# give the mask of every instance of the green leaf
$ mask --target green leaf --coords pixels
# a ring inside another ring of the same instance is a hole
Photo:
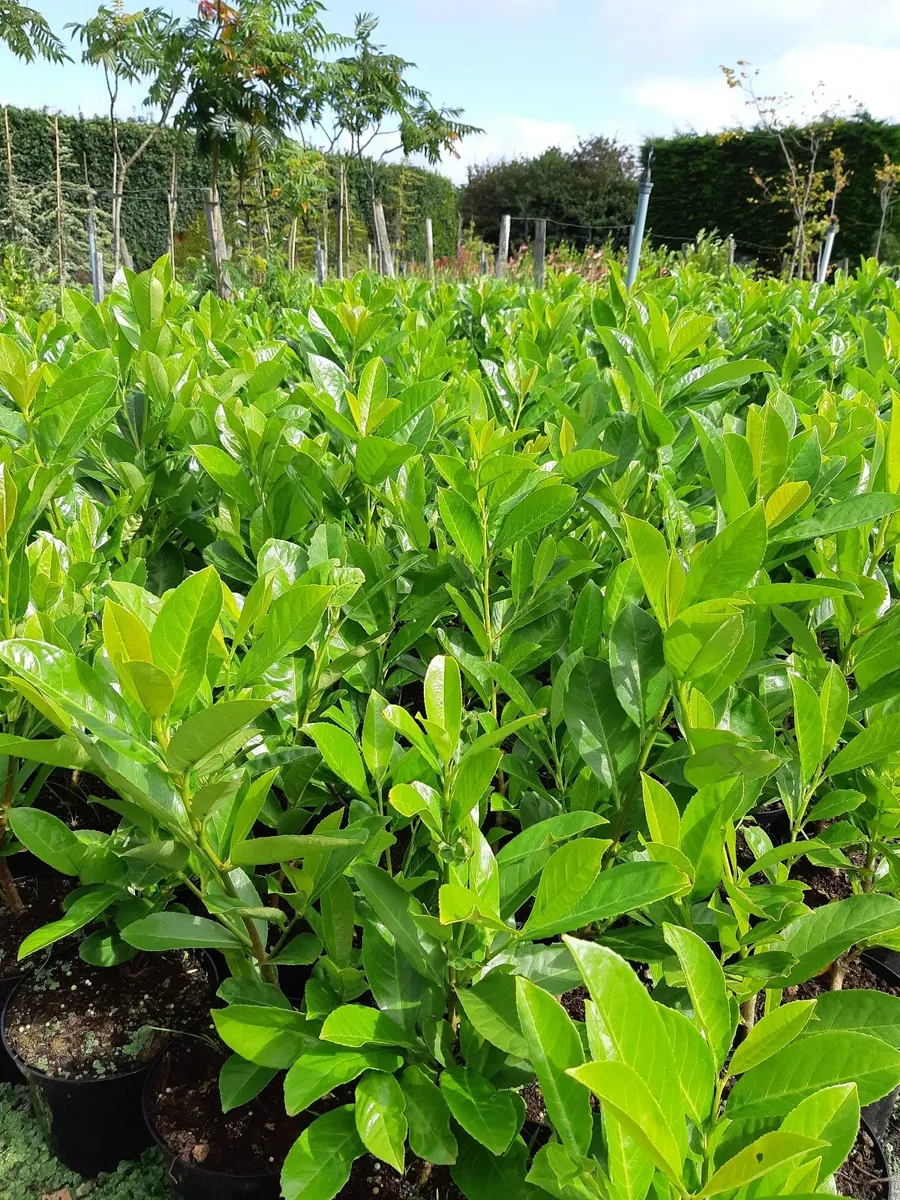
[[[443,1071],[439,1081],[441,1092],[453,1117],[465,1131],[496,1155],[502,1155],[508,1150],[521,1125],[524,1114],[524,1103],[509,1091],[498,1091],[483,1075],[470,1068],[452,1067]]]
[[[316,1023],[307,1020],[292,1009],[255,1003],[251,1004],[229,1004],[226,1008],[212,1008],[211,1016],[219,1036],[229,1048],[246,1060],[263,1067],[281,1069],[289,1068],[300,1054],[318,1044]]]
[[[251,839],[234,846],[230,855],[230,862],[235,865],[248,866],[294,861],[314,852],[326,851],[354,845],[362,850],[364,843],[364,835],[357,836],[349,829],[333,833],[265,836]]]
[[[682,1180],[682,1154],[649,1085],[632,1067],[621,1061],[589,1062],[571,1070],[570,1074],[597,1095],[603,1109],[613,1115],[678,1190],[683,1194],[686,1190]]]
[[[457,492],[443,487],[438,493],[438,506],[441,519],[456,546],[470,566],[476,569],[481,567],[484,552],[483,541],[483,533],[479,516],[465,498]]]
[[[516,998],[516,977],[504,970],[494,969],[473,985],[458,992],[458,1000],[466,1016],[478,1034],[505,1053],[524,1059],[528,1057],[528,1049],[519,1019]]]
[[[879,762],[889,755],[900,751],[900,714],[894,713],[876,718],[861,732],[854,737],[829,763],[825,776],[831,776],[854,770]]]
[[[362,482],[375,488],[398,471],[416,452],[416,447],[411,444],[399,444],[385,438],[370,436],[362,439],[358,442],[355,461],[357,472]]]
[[[797,1040],[741,1076],[730,1093],[726,1107],[726,1115],[732,1117],[783,1117],[803,1100],[825,1088],[839,1084],[856,1083],[861,1104],[869,1104],[887,1094],[900,1082],[900,1053],[880,1039],[852,1031],[838,1030],[810,1034]]]
[[[808,785],[821,763],[823,755],[824,737],[824,727],[819,695],[805,680],[793,673],[790,678],[794,707],[795,733],[799,750],[801,782]]]
[[[578,752],[592,771],[612,793],[618,802],[622,790],[630,779],[637,764],[640,751],[640,733],[617,700],[609,665],[596,659],[584,658],[571,671],[565,698],[565,718],[568,731]]]
[[[531,916],[526,926],[530,938],[543,938],[603,921],[609,921],[627,912],[635,912],[670,896],[687,890],[689,880],[683,872],[668,863],[647,861],[623,862],[601,871],[583,896],[572,908],[539,926],[533,925]]]
[[[711,1050],[703,1034],[690,1019],[678,1010],[660,1006],[660,1013],[667,1032],[677,1073],[679,1087],[684,1105],[693,1123],[700,1129],[708,1121],[713,1103],[717,1073]]]
[[[248,480],[248,474],[244,466],[233,458],[219,446],[211,445],[194,445],[191,450],[197,460],[206,472],[229,498],[237,501],[245,514],[249,516],[257,507],[259,502]]]
[[[819,578],[812,580],[804,580],[787,583],[767,583],[750,586],[746,590],[746,594],[756,605],[779,605],[826,599],[839,595],[844,595],[862,598],[862,594],[858,586],[848,581],[830,578]]]
[[[349,1179],[353,1163],[365,1150],[357,1132],[354,1108],[348,1105],[330,1111],[318,1117],[304,1130],[287,1155],[281,1174],[281,1187],[284,1200],[332,1200],[342,1189]]]
[[[70,904],[63,917],[36,930],[26,937],[19,947],[17,957],[19,961],[32,954],[79,930],[97,918],[122,896],[120,889],[112,886],[102,886],[94,890],[80,895]]]
[[[139,949],[157,951],[186,948],[206,948],[233,952],[242,950],[242,943],[232,932],[219,923],[205,917],[173,912],[157,912],[130,924],[122,930],[122,937],[129,944]]]
[[[379,782],[383,782],[389,771],[395,740],[393,728],[383,717],[383,710],[388,706],[386,701],[377,691],[372,691],[367,702],[362,731],[362,749],[365,763],[373,777]]]
[[[685,983],[691,999],[695,1018],[712,1052],[717,1069],[721,1069],[731,1046],[734,1029],[734,1023],[723,971],[718,959],[698,935],[682,927],[665,923],[663,930],[665,939],[675,952],[685,976]]]
[[[458,744],[461,726],[463,708],[460,669],[455,659],[444,656],[436,656],[430,662],[426,671],[424,689],[427,719],[446,733],[452,751]]]
[[[651,839],[655,842],[677,848],[681,846],[681,820],[679,808],[665,786],[649,775],[642,774],[641,778],[645,813]]]
[[[591,838],[581,838],[561,846],[550,858],[543,870],[532,910],[523,930],[524,936],[535,937],[547,936],[547,931],[557,932],[579,927],[567,923],[569,914],[576,910],[600,872],[603,855],[610,842]]]
[[[264,632],[251,646],[240,665],[235,683],[238,688],[260,679],[271,666],[306,646],[316,629],[333,595],[334,587],[299,583],[293,584],[274,600],[266,617]]]
[[[850,1153],[858,1134],[860,1118],[860,1105],[855,1085],[850,1083],[824,1088],[802,1101],[785,1118],[780,1127],[782,1132],[821,1140],[826,1145],[816,1150],[816,1157],[820,1157],[819,1177],[820,1181],[834,1174]]]
[[[223,1063],[219,1077],[219,1093],[223,1113],[227,1113],[253,1100],[274,1078],[277,1073],[275,1068],[258,1066],[243,1059],[238,1055],[232,1055]]]
[[[541,1088],[550,1123],[562,1142],[574,1154],[588,1155],[593,1129],[589,1097],[583,1088],[566,1073],[571,1068],[580,1066],[584,1060],[582,1044],[575,1025],[556,998],[526,979],[518,978],[515,985],[518,1016],[530,1060]]]
[[[166,597],[150,632],[150,641],[154,664],[165,672],[176,686],[172,707],[173,715],[179,715],[187,706],[195,694],[205,673],[210,640],[222,607],[222,585],[215,568],[209,567],[190,576]]]
[[[420,903],[383,870],[371,864],[356,864],[353,875],[363,895],[381,923],[390,931],[408,962],[420,975],[441,987],[444,986],[444,953],[439,943],[416,922],[415,915],[424,916],[424,910]]]
[[[379,1010],[359,1005],[348,1004],[337,1008],[326,1016],[320,1035],[323,1041],[354,1048],[365,1046],[416,1047],[417,1043],[405,1029]]]
[[[172,680],[164,670],[152,663],[138,660],[129,660],[121,665],[122,679],[129,691],[138,701],[151,718],[158,719],[167,714],[173,703],[175,692]]]
[[[189,717],[177,728],[168,745],[166,755],[169,766],[174,772],[186,772],[253,721],[269,707],[269,702],[260,700],[233,700],[219,702]]]
[[[743,617],[724,601],[704,602],[683,612],[670,626],[665,635],[664,646],[667,665],[675,678],[686,681],[699,679],[727,663],[741,639],[744,631]]]
[[[646,522],[625,514],[624,518],[629,548],[649,602],[661,626],[665,627],[668,621],[666,594],[666,583],[669,564],[669,552],[664,537],[658,530]]]
[[[826,1144],[821,1140],[807,1137],[801,1134],[782,1130],[765,1134],[740,1151],[716,1170],[699,1194],[705,1197],[737,1190],[787,1164],[795,1165],[814,1156]]]
[[[765,555],[767,536],[767,527],[762,504],[757,504],[730,523],[710,541],[702,544],[695,553],[690,564],[680,606],[683,610],[701,602],[729,597],[747,586],[759,571]]]
[[[829,505],[812,518],[794,523],[774,534],[774,541],[811,541],[816,538],[829,536],[835,533],[873,523],[897,511],[900,507],[900,497],[886,493],[871,492],[852,496]]]
[[[0,755],[23,759],[32,762],[75,770],[84,769],[92,761],[82,746],[72,737],[65,736],[54,738],[27,739],[8,734],[0,734]]]
[[[662,633],[657,623],[651,615],[631,602],[619,614],[611,630],[609,646],[611,676],[621,706],[641,729],[650,724],[657,715],[667,694],[669,684],[663,648]]]
[[[815,1000],[816,1031],[848,1029],[855,1030],[883,1040],[896,1049],[900,1049],[900,997],[873,990],[852,988],[844,990],[822,992]]]
[[[759,1065],[796,1039],[804,1030],[812,1017],[816,1002],[811,1000],[789,1003],[772,1010],[757,1022],[734,1052],[729,1067],[730,1074],[739,1075]]]
[[[360,1051],[346,1049],[325,1043],[318,1043],[301,1053],[291,1066],[284,1080],[285,1107],[289,1115],[301,1113],[335,1089],[353,1080],[365,1071],[381,1071],[392,1073],[402,1066],[402,1059],[399,1055],[383,1050]]]
[[[366,1072],[359,1081],[355,1093],[355,1113],[357,1129],[361,1140],[369,1152],[392,1167],[402,1176],[405,1168],[405,1144],[408,1126],[405,1114],[405,1096],[399,1084],[393,1075],[377,1072]]]
[[[409,1127],[409,1142],[412,1153],[427,1162],[438,1164],[454,1164],[457,1160],[457,1142],[450,1128],[450,1114],[444,1097],[438,1086],[418,1066],[407,1066],[398,1077],[406,1100],[406,1115]]]
[[[459,1152],[456,1163],[451,1170],[452,1179],[467,1200],[496,1200],[499,1196],[507,1200],[530,1200],[534,1192],[525,1182],[528,1154],[525,1144],[521,1138],[515,1138],[509,1150],[502,1156],[497,1156],[477,1141],[462,1133],[459,1138]]]
[[[900,928],[900,901],[883,894],[868,893],[851,896],[805,913],[784,927],[777,939],[770,944],[769,949],[783,950],[792,955],[796,961],[790,972],[772,986],[786,987],[801,984],[819,973],[852,947],[877,938]]]
[[[537,488],[524,497],[503,519],[493,541],[493,550],[497,552],[507,549],[527,536],[561,520],[573,506],[578,494],[576,488],[563,484],[550,484]]]
[[[39,697],[46,697],[54,706],[67,714],[73,725],[83,727],[117,748],[124,754],[135,753],[134,722],[125,700],[90,666],[70,652],[46,643],[24,639],[12,639],[0,643],[0,658],[35,689]],[[140,758],[146,760],[148,754],[138,751]]]
[[[80,842],[64,822],[52,814],[36,808],[13,807],[9,812],[8,819],[9,825],[15,835],[30,852],[57,871],[64,875],[77,876]]]
[[[303,726],[303,731],[313,739],[330,770],[362,797],[367,798],[369,794],[364,765],[355,740],[346,730],[328,722]]]

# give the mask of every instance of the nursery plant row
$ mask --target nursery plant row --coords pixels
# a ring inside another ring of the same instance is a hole
[[[900,856],[900,574],[900,291],[873,262],[833,287],[706,275],[689,265],[626,293],[614,266],[602,286],[561,275],[540,292],[496,281],[438,285],[365,276],[316,288],[288,277],[226,303],[182,289],[163,260],[143,275],[124,271],[99,307],[73,289],[57,311],[9,321],[0,333],[0,863],[3,1077],[26,1081],[52,1153],[87,1177],[159,1145],[173,1197],[420,1200],[695,1200],[845,1194],[868,1200],[889,1196],[881,1145],[900,1086]]]

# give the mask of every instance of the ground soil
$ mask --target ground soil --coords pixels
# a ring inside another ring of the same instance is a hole
[[[169,1047],[154,1068],[150,1081],[151,1097],[147,1112],[158,1137],[178,1159],[217,1172],[232,1174],[278,1174],[285,1157],[302,1130],[309,1122],[309,1116],[290,1117],[284,1112],[283,1077],[277,1077],[252,1101],[226,1114],[222,1113],[218,1085],[219,1071],[229,1052],[204,1040],[186,1038]]]
[[[389,1166],[366,1155],[354,1163],[348,1182],[340,1193],[341,1200],[426,1200],[463,1200],[462,1195],[453,1182],[448,1167],[429,1164],[415,1158],[409,1160],[405,1173],[401,1176]]]
[[[855,1200],[886,1200],[889,1195],[889,1178],[885,1173],[884,1164],[871,1137],[866,1130],[861,1129],[856,1142],[847,1160],[838,1170],[835,1177],[838,1195],[851,1197]]]
[[[54,874],[16,879],[17,889],[24,905],[24,912],[14,916],[0,899],[0,980],[14,978],[32,969],[44,960],[41,955],[27,958],[21,963],[17,962],[18,949],[24,939],[38,928],[62,917],[61,902],[76,881]]]
[[[36,798],[35,806],[59,817],[71,830],[90,829],[108,833],[117,827],[121,818],[116,812],[91,797],[115,798],[115,794],[101,779],[88,774],[57,768],[50,775]]]
[[[889,995],[900,996],[900,986],[895,986],[883,979],[870,968],[863,959],[857,959],[847,967],[843,981],[843,990],[857,990],[862,989],[879,991]],[[830,990],[831,972],[827,970],[820,975],[797,986],[785,988],[782,1003],[798,1000],[815,999],[824,992]],[[760,992],[756,999],[756,1021],[762,1020],[765,1010],[765,992]]]
[[[572,1020],[585,1021],[585,1002],[590,998],[586,987],[581,986],[563,994],[559,997],[560,1003]]]
[[[33,971],[12,997],[7,1012],[6,1035],[13,1050],[27,1065],[50,1076],[75,1080],[103,1078],[132,1071],[151,1061],[175,1032],[206,1032],[210,1029],[209,1012],[216,986],[207,960],[196,952],[170,951],[163,953],[141,953],[119,967],[95,968],[70,952]]]

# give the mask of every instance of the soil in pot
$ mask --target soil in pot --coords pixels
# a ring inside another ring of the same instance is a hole
[[[4,1009],[2,1038],[26,1078],[36,1114],[51,1152],[68,1168],[88,1178],[114,1169],[121,1160],[137,1158],[152,1143],[142,1113],[142,1091],[154,1054],[176,1033],[189,1028],[206,1034],[210,1029],[209,1010],[215,991],[215,974],[210,960],[200,952],[171,951],[164,954],[140,954],[128,963],[107,969],[88,966],[72,953],[38,968],[15,987]]]
[[[71,952],[37,968],[12,994],[5,1015],[4,1033],[11,1049],[26,1066],[45,1075],[68,1080],[98,1079],[130,1072],[149,1063],[175,1032],[207,1030],[216,983],[204,957],[193,952],[171,951],[163,953],[140,953],[128,962],[112,968],[93,967]]]
[[[228,1051],[210,1039],[183,1038],[166,1048],[150,1072],[144,1090],[144,1112],[147,1124],[165,1159],[172,1197],[182,1200],[279,1200],[281,1166],[293,1143],[315,1115],[312,1111],[292,1118],[284,1112],[283,1076],[277,1076],[251,1101],[227,1113],[222,1112],[218,1081],[222,1064],[229,1056]]]
[[[73,831],[88,829],[109,833],[116,829],[121,819],[118,813],[91,797],[115,799],[117,795],[103,781],[93,775],[57,768],[51,772],[35,800],[35,806],[57,816]]]
[[[18,980],[47,959],[48,954],[30,957],[19,963],[17,959],[18,949],[24,939],[35,930],[61,916],[61,903],[74,881],[58,875],[52,874],[16,880],[17,888],[23,904],[23,913],[13,914],[0,900],[0,1011]],[[22,1083],[22,1076],[14,1061],[0,1041],[0,1082]]]
[[[348,1182],[339,1194],[338,1200],[463,1200],[463,1196],[453,1181],[448,1167],[426,1163],[415,1158],[409,1160],[404,1175],[400,1175],[389,1166],[366,1154],[354,1163]]]
[[[890,1177],[884,1153],[873,1135],[862,1125],[853,1148],[848,1158],[834,1176],[838,1195],[860,1200],[890,1200]]]

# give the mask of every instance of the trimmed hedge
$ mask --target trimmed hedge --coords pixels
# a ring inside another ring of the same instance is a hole
[[[653,148],[653,188],[648,222],[656,241],[676,248],[703,229],[735,236],[738,251],[775,268],[781,264],[780,248],[789,241],[792,217],[765,199],[750,173],[754,171],[763,177],[783,175],[785,167],[776,139],[760,129],[723,139],[713,135],[688,134],[648,140],[643,151]],[[839,232],[834,256],[853,260],[871,255],[881,213],[874,175],[886,152],[894,162],[900,161],[900,127],[862,113],[838,123],[833,140],[823,151],[822,164],[827,166],[829,150],[835,145],[844,151],[846,169],[852,174],[848,186],[838,199]],[[894,207],[883,244],[882,257],[892,261],[900,251],[900,208]]]
[[[168,243],[168,219],[166,195],[169,190],[173,149],[178,149],[178,206],[175,234],[184,236],[202,214],[202,191],[209,185],[210,165],[208,157],[197,152],[193,138],[167,128],[160,132],[128,174],[123,202],[123,233],[137,267],[146,267],[166,251]],[[425,215],[433,216],[437,255],[455,253],[458,208],[456,187],[442,175],[403,164],[379,164],[376,171],[376,187],[384,202],[390,235],[409,256],[415,256],[423,235]],[[86,174],[101,208],[109,209],[111,193],[112,138],[108,119],[59,116],[60,132],[70,152],[67,182],[83,186]],[[18,182],[43,193],[43,203],[52,203],[55,169],[52,117],[46,111],[8,108],[14,169]],[[351,162],[347,173],[354,217],[371,229],[368,176],[360,162]],[[134,121],[120,123],[120,140],[127,155],[147,134],[147,125]],[[54,222],[43,222],[44,237],[54,237]],[[228,188],[222,188],[223,203],[228,204]]]

